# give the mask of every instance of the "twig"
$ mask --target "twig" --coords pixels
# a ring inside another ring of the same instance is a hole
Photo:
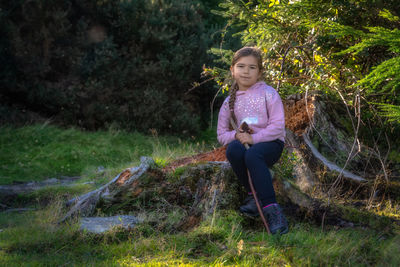
[[[37,209],[32,208],[12,208],[14,209],[8,209],[1,212],[5,213],[16,212],[33,211]]]
[[[358,91],[355,98],[355,115],[358,119],[356,128],[354,128],[354,124],[352,119],[351,119],[353,127],[354,133],[354,139],[352,147],[349,153],[346,161],[342,169],[337,178],[329,190],[329,191],[333,190],[340,181],[344,170],[347,166],[351,159],[353,158],[359,153],[360,149],[360,144],[358,150],[353,156],[352,154],[356,144],[357,142],[359,145],[358,135],[361,119],[361,112],[360,114],[361,107],[360,96],[359,91]],[[347,108],[348,111],[347,106],[345,102],[346,110]],[[341,100],[344,100],[343,96]],[[351,116],[349,113],[349,117],[351,118]]]
[[[185,95],[187,94],[196,88],[197,88],[206,83],[210,81],[215,79],[215,77],[212,77],[206,80],[201,82],[202,83],[197,83],[189,89],[188,90],[185,94]]]
[[[211,120],[210,127],[212,127],[213,123],[213,108],[215,100],[219,93],[222,89],[222,87],[220,87],[217,92],[214,96],[213,99],[210,104],[211,113],[211,117],[210,122]]]
[[[372,189],[371,192],[369,200],[368,199],[367,210],[369,210],[371,208],[372,204],[375,194],[376,190],[378,186],[378,180],[379,176],[378,175],[374,181],[374,184]]]
[[[381,156],[378,144],[378,141],[381,135],[382,131],[380,133],[376,139],[373,136],[374,140],[374,150],[370,150],[377,158],[381,164],[384,175],[386,182],[390,181],[389,180],[387,172],[385,165],[387,155],[385,156],[385,160],[382,160],[382,156]],[[378,118],[378,119],[382,126],[383,124],[383,123],[379,117]],[[376,111],[372,105],[370,105],[370,108]],[[386,137],[387,139],[387,136]]]
[[[336,152],[325,139],[324,139],[322,135],[317,129],[314,124],[313,119],[313,118],[310,114],[309,110],[308,109],[308,88],[306,88],[305,97],[305,104],[306,110],[309,120],[310,124],[313,129],[319,136],[324,143],[329,147],[331,151],[335,153],[336,157],[337,155],[337,153]]]
[[[279,77],[277,87],[276,91],[277,90],[279,92],[280,87],[282,79],[284,79],[284,65],[287,55],[292,48],[298,49],[306,48],[306,46],[304,45],[300,46],[289,46],[286,50],[283,56],[281,65],[280,72],[278,76]]]

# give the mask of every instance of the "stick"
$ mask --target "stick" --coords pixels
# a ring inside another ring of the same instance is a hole
[[[247,168],[247,173],[250,187],[254,198],[256,203],[257,208],[264,225],[269,235],[271,234],[268,224],[263,214],[261,207],[260,207],[256,192],[252,182],[252,180],[248,169]],[[233,119],[234,118],[230,118],[230,122],[234,130],[238,133],[240,132]],[[249,149],[249,145],[248,144],[244,144],[246,150]]]

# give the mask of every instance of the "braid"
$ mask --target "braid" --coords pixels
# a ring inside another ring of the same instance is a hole
[[[261,72],[263,68],[261,52],[258,48],[254,47],[244,47],[235,52],[235,53],[232,60],[231,68],[234,66],[241,57],[250,56],[254,56],[257,60],[258,67]],[[239,85],[238,85],[235,80],[232,84],[232,87],[230,91],[230,95],[229,104],[230,114],[236,125],[237,123],[237,119],[234,113],[234,107],[236,99],[236,94],[239,89]],[[230,124],[230,129],[233,130],[232,126]]]
[[[237,124],[237,119],[234,113],[234,107],[236,99],[236,92],[238,91],[239,87],[237,83],[235,82],[233,82],[232,87],[230,91],[229,107],[231,116],[236,124]],[[230,128],[232,128],[233,129],[231,125]]]

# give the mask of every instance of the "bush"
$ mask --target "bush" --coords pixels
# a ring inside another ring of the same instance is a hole
[[[36,1],[23,1],[1,2],[0,19],[3,25],[0,40],[0,59],[12,63],[10,67],[0,70],[2,96],[10,102],[23,105],[46,116],[54,116],[63,123],[81,126],[90,129],[97,129],[113,124],[117,124],[125,128],[143,131],[153,128],[159,131],[192,133],[198,131],[200,114],[207,108],[199,104],[207,92],[202,92],[186,97],[184,93],[190,88],[193,81],[199,80],[202,64],[207,61],[207,51],[210,40],[207,36],[202,15],[204,5],[195,1],[164,0],[150,1],[141,0],[129,1],[97,1],[40,0]]]

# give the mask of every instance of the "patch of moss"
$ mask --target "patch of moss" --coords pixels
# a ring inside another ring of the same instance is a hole
[[[361,210],[357,208],[350,206],[339,205],[335,205],[335,209],[339,210],[339,213],[343,215],[343,219],[346,219],[352,222],[354,222],[362,226],[368,226],[374,229],[379,230],[383,230],[392,232],[394,226],[393,222],[389,217],[383,216],[379,216],[373,213],[366,211]]]
[[[400,151],[394,150],[393,150],[389,153],[388,158],[388,159],[396,163],[400,163]]]
[[[170,182],[177,181],[177,177],[178,179],[189,167],[189,165],[184,166],[176,168],[173,172],[171,172],[169,176],[172,181]]]
[[[277,178],[282,179],[282,177],[292,180],[293,180],[293,178],[294,166],[299,163],[299,159],[295,152],[289,153],[285,148],[278,163],[273,166],[272,169],[276,174],[273,178]]]

